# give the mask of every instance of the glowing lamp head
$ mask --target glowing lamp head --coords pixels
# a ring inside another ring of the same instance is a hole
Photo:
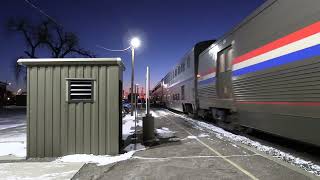
[[[130,43],[133,48],[138,48],[140,46],[141,42],[139,38],[135,37],[133,38],[132,38]]]

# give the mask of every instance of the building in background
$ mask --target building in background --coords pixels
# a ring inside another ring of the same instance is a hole
[[[0,81],[0,106],[4,106],[6,103],[6,89],[7,83],[3,82]]]

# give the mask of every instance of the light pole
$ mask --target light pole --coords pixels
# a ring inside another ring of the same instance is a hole
[[[135,105],[133,96],[134,90],[134,49],[139,47],[141,42],[140,41],[138,38],[134,37],[133,39],[132,37],[130,44],[131,44],[132,56],[132,65],[131,82],[131,108],[132,108],[131,112],[131,116],[133,116],[133,112],[135,109],[136,108]],[[134,106],[135,108],[133,108]]]
[[[131,49],[132,53],[132,65],[131,82],[131,92],[130,90],[131,98],[131,116],[133,116],[133,114],[134,108],[133,110],[134,104],[133,94],[134,92],[134,50],[140,46],[141,42],[139,38],[135,37],[133,37],[130,42],[130,46],[124,49],[119,49],[117,50],[113,49],[109,49],[104,47],[100,45],[95,45],[99,48],[101,48],[108,51],[117,52],[121,52],[126,51],[130,49]]]

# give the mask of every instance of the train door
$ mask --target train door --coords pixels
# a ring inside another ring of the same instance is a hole
[[[217,57],[217,80],[216,84],[217,90],[217,95],[219,99],[231,99],[232,97],[232,85],[231,81],[232,77],[232,67],[233,51],[232,46],[228,46],[228,47],[218,52]]]

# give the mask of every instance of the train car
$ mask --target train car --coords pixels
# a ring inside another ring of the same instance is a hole
[[[320,0],[308,0],[304,1],[296,0],[270,0],[265,3],[236,27],[203,52],[199,57],[198,93],[199,99],[199,108],[204,112],[211,112],[215,118],[227,123],[235,122],[241,125],[288,138],[320,146],[320,137],[318,133],[320,129],[320,23]]]
[[[316,0],[268,0],[237,26],[216,41],[211,41],[211,45],[204,50],[197,45],[184,57],[180,63],[167,74],[162,83],[163,89],[163,101],[167,107],[183,112],[193,113],[205,117],[209,114],[220,123],[229,124],[234,124],[255,129],[283,137],[315,145],[320,147],[320,138],[318,134],[320,130],[320,23],[320,1]],[[190,67],[181,68],[190,60]]]
[[[204,41],[198,43],[188,52],[185,55],[180,61],[163,79],[161,84],[163,88],[163,104],[167,107],[174,110],[183,112],[188,113],[195,113],[197,106],[197,81],[196,76],[198,69],[197,65],[198,59],[200,53],[211,45],[216,40],[210,40]]]
[[[151,103],[156,106],[162,106],[164,105],[163,94],[163,79],[161,79],[152,90],[151,93]]]

